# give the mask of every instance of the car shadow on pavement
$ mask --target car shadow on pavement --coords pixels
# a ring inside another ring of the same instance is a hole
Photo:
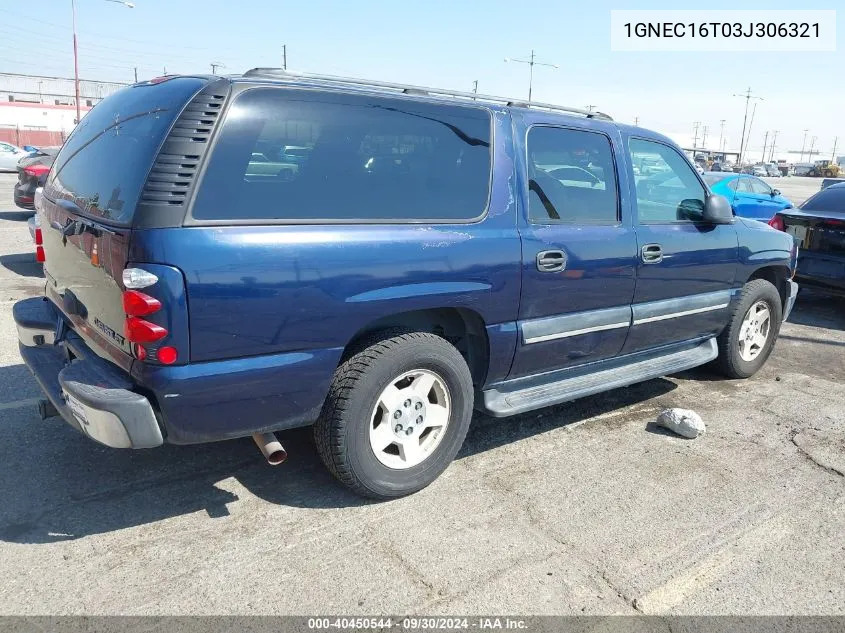
[[[21,276],[37,278],[44,278],[43,265],[35,260],[35,253],[19,253],[15,254],[4,255],[0,256],[0,264],[7,269],[16,274]]]
[[[154,523],[171,518],[201,513],[195,521],[224,520],[229,514],[228,504],[239,501],[243,490],[270,504],[295,508],[342,508],[377,503],[354,495],[334,480],[318,457],[310,429],[299,429],[278,433],[289,454],[288,461],[275,469],[265,463],[250,438],[193,446],[164,446],[148,450],[129,451],[107,448],[87,439],[58,418],[41,421],[32,399],[16,407],[0,402],[0,439],[6,455],[0,462],[0,477],[4,490],[0,504],[0,542],[47,544]],[[476,413],[459,459],[667,394],[676,387],[671,381],[659,379],[559,406],[500,420]],[[0,386],[27,375],[22,365],[0,368]],[[0,392],[0,399],[35,396],[34,382],[17,395]]]
[[[801,289],[788,322],[800,325],[820,327],[845,331],[845,297],[831,295],[808,289]]]

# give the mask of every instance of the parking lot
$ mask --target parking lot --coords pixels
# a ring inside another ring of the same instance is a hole
[[[98,446],[57,419],[41,421],[35,408],[40,391],[19,357],[11,307],[15,300],[40,293],[43,279],[22,214],[11,203],[14,175],[0,174],[0,329],[0,487],[0,614],[633,614],[845,614],[845,361],[845,301],[803,292],[768,364],[750,381],[724,381],[704,368],[505,420],[476,415],[466,443],[455,463],[433,485],[414,496],[387,503],[364,502],[336,484],[320,463],[308,429],[279,434],[291,457],[275,470],[265,464],[251,440],[127,452]],[[698,410],[709,428],[703,437],[688,441],[657,429],[651,422],[662,408],[676,406]],[[797,204],[818,189],[818,179],[786,178],[768,181]]]

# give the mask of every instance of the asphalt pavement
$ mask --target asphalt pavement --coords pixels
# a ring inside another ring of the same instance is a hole
[[[44,281],[26,227],[26,214],[16,212],[11,202],[12,175],[0,177],[0,506],[0,614],[695,614],[845,614],[845,426],[845,301],[803,293],[767,365],[753,379],[727,382],[703,368],[506,420],[476,415],[459,459],[432,486],[414,496],[386,503],[366,502],[345,491],[323,470],[307,429],[280,434],[291,458],[277,469],[267,466],[250,440],[124,452],[96,445],[57,419],[40,421],[35,406],[40,391],[19,358],[11,308],[15,300],[39,293]],[[673,436],[651,423],[662,407],[696,409],[707,424],[707,434],[692,441]],[[777,184],[789,196],[809,195],[810,187],[788,177]]]

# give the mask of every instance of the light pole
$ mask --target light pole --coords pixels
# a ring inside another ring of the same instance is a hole
[[[76,112],[76,123],[80,123],[81,117],[80,90],[78,60],[78,48],[76,28],[76,19],[75,0],[71,0],[72,10],[73,51],[74,57],[74,76],[75,90]],[[129,9],[134,8],[134,3],[123,0],[104,0],[106,1],[121,4]]]
[[[535,65],[550,67],[557,69],[560,68],[556,64],[544,63],[535,61],[535,51],[532,49],[529,59],[523,59],[505,58],[504,61],[509,62],[523,63],[528,64],[530,68],[529,77],[529,85],[528,102],[530,106],[532,100],[533,78],[533,69]]]
[[[808,153],[808,162],[813,162],[813,151],[814,145],[817,139],[817,136],[813,136],[811,139],[811,144]]]
[[[723,152],[723,136],[724,128],[726,120],[720,120],[720,133],[718,149]]]

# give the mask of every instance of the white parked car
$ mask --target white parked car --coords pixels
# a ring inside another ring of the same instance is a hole
[[[16,172],[18,161],[22,158],[28,157],[32,153],[14,145],[0,141],[0,171],[9,171]]]

